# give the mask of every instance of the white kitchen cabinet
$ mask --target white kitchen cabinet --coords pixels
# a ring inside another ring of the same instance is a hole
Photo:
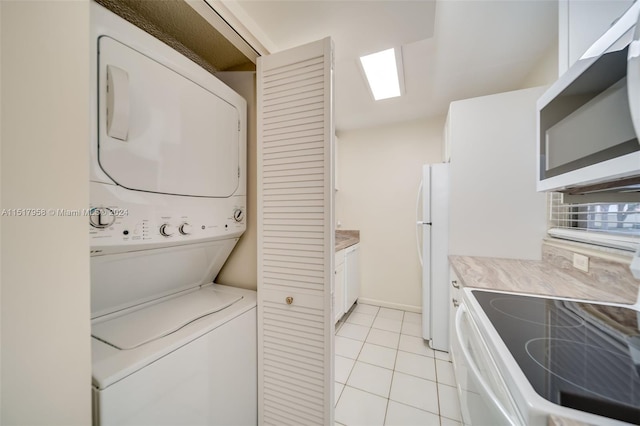
[[[334,190],[337,191],[339,190],[339,161],[338,163],[339,157],[338,153],[339,145],[339,140],[337,136],[334,136],[334,165],[335,163],[334,170]]]
[[[345,304],[344,311],[347,312],[358,299],[360,292],[360,247],[359,243],[345,249]]]
[[[455,337],[454,326],[455,328],[455,316],[461,300],[462,295],[458,278],[454,270],[450,266],[449,271],[449,291],[450,295],[449,300],[450,305],[449,308],[449,329],[450,343],[454,341]],[[448,351],[451,353],[451,350]]]
[[[358,298],[360,293],[360,247],[359,243],[338,251],[335,253],[334,290],[334,308],[335,322],[337,322],[343,315],[349,311]]]
[[[334,288],[334,304],[335,323],[345,314],[345,250],[341,250],[335,253],[335,265]]]
[[[610,27],[632,4],[634,0],[559,0],[559,44],[558,48],[559,60],[559,75],[561,75],[584,54],[587,49],[603,34],[607,31]]]
[[[536,192],[536,102],[545,88],[532,88],[458,101],[450,103],[448,122],[448,136],[451,154],[450,177],[449,255],[481,256],[526,259],[541,259],[541,242],[546,234],[546,194]]]

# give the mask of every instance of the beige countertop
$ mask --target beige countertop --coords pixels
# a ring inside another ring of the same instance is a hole
[[[336,252],[347,248],[360,242],[360,230],[335,230],[335,250]]]
[[[627,304],[635,304],[638,296],[638,286],[640,282],[632,277],[627,264],[601,260],[590,258],[590,272],[586,273],[574,268],[569,261],[570,255],[554,247],[543,249],[543,260],[533,260],[505,259],[498,258],[463,256],[449,256],[450,263],[463,286],[479,288],[510,291],[533,294]]]

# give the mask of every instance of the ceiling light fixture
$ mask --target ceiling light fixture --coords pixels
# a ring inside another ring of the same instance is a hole
[[[375,100],[397,97],[401,95],[401,58],[396,53],[395,49],[391,48],[383,51],[360,57],[360,61],[365,74],[372,94]]]

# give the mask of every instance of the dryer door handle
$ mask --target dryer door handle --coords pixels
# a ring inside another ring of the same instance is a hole
[[[121,140],[126,141],[128,136],[130,108],[129,89],[129,80],[128,73],[122,69],[111,65],[107,65],[107,136]]]

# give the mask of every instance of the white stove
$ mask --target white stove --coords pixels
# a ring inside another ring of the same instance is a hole
[[[462,413],[465,424],[481,425],[485,424],[546,425],[548,417],[552,415],[600,425],[640,424],[640,373],[638,312],[622,305],[601,304],[592,302],[471,289],[464,289],[463,303],[457,314],[452,349],[452,355],[460,392]]]

